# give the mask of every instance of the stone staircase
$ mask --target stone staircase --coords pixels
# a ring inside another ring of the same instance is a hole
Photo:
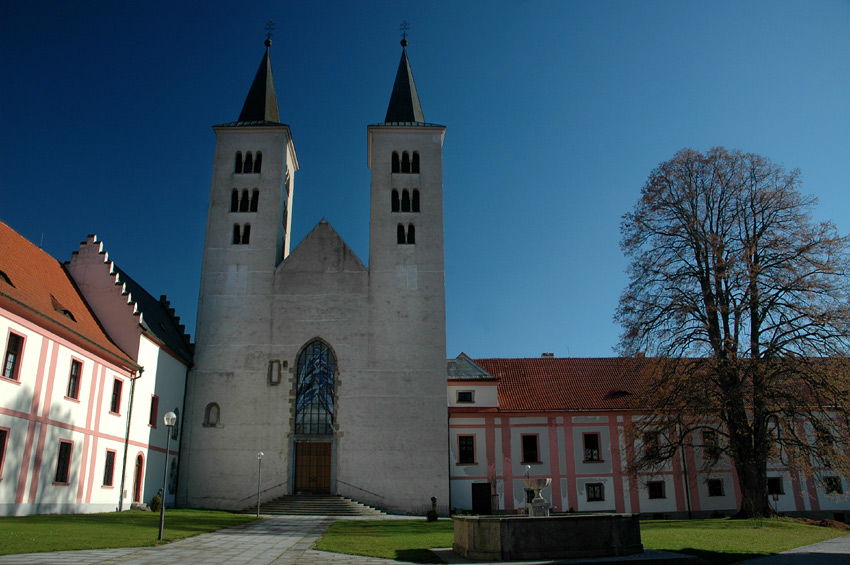
[[[341,516],[386,516],[386,513],[353,500],[336,495],[320,494],[298,494],[296,495],[286,495],[270,501],[262,503],[260,509],[260,514],[285,515]],[[244,513],[256,513],[256,507],[245,509]]]

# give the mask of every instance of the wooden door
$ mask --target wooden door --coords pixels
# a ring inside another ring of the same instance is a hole
[[[295,492],[330,493],[331,481],[331,442],[296,442],[296,461]]]
[[[472,512],[482,515],[487,515],[492,514],[491,503],[491,487],[490,483],[472,483]]]
[[[136,459],[134,474],[133,501],[136,502],[141,502],[143,477],[142,473],[143,467],[143,459],[142,455],[138,455]]]

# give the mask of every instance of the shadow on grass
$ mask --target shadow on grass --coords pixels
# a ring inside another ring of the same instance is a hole
[[[415,563],[443,563],[443,561],[428,549],[407,549],[403,550],[397,550],[395,560],[397,561]]]
[[[675,552],[697,557],[701,559],[705,562],[711,565],[729,565],[751,559],[755,559],[771,555],[764,553],[741,553],[708,551],[694,548],[682,548]]]

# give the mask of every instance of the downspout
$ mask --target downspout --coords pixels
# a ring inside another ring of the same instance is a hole
[[[133,402],[135,383],[136,379],[141,377],[144,370],[141,366],[139,369],[138,375],[134,376],[131,375],[131,385],[129,399],[129,403],[125,434],[124,448],[121,479],[121,485],[119,491],[119,503],[118,510],[120,513],[123,509],[124,488],[125,484],[127,459],[131,420],[132,416]]]
[[[686,501],[687,507],[688,519],[692,519],[692,513],[690,496],[689,487],[689,483],[687,462],[686,451],[686,446],[683,441],[681,448],[682,459],[683,467],[684,481]],[[681,427],[679,427],[680,437],[681,439]]]
[[[179,432],[177,439],[177,444],[175,447],[177,451],[177,464],[175,477],[174,481],[175,485],[174,499],[173,503],[175,508],[179,508],[178,501],[179,488],[180,484],[179,480],[180,476],[181,460],[180,454],[181,455],[185,430],[183,422],[185,421],[186,403],[186,397],[188,389],[189,379],[189,373],[191,366],[187,366],[186,369],[184,381],[184,392],[182,406],[181,404],[182,409],[180,413]]]

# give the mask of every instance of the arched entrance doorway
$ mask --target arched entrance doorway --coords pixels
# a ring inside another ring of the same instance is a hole
[[[334,491],[333,485],[334,405],[334,381],[336,365],[335,355],[322,340],[314,340],[304,347],[297,360],[297,370],[294,455],[294,492],[329,493]]]
[[[141,502],[142,496],[143,472],[144,459],[142,454],[139,454],[136,459],[135,464],[134,473],[133,502]]]

